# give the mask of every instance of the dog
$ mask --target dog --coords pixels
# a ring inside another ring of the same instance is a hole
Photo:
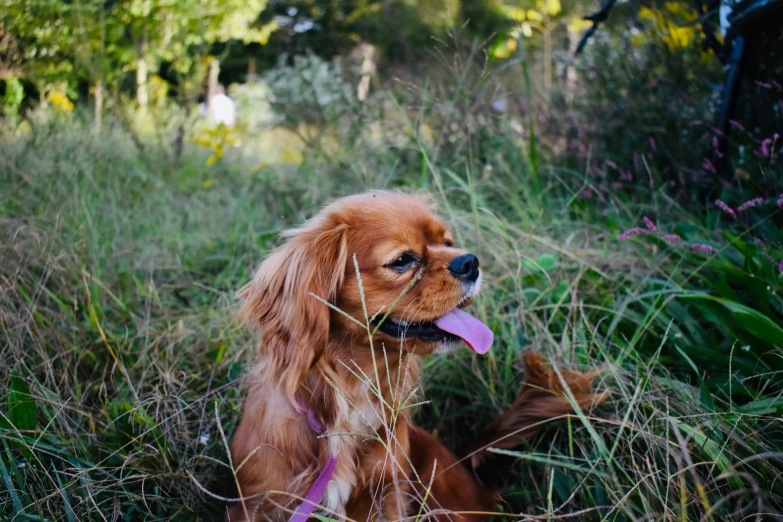
[[[497,499],[440,441],[411,422],[423,356],[450,353],[466,345],[483,355],[493,342],[492,330],[464,310],[477,298],[483,282],[478,257],[458,247],[448,227],[435,215],[430,198],[424,195],[377,191],[338,199],[300,227],[283,233],[284,242],[261,263],[251,282],[239,291],[241,320],[261,328],[260,363],[248,375],[249,388],[241,421],[231,443],[232,462],[241,499],[227,513],[228,521],[305,520],[317,509],[326,517],[355,520],[399,520],[421,512],[439,520],[485,521],[496,508]],[[593,376],[549,371],[540,356],[526,355],[529,376],[513,406],[492,425],[480,444],[500,440],[509,447],[518,444],[525,431],[535,432],[539,422],[571,412],[574,400],[585,407],[597,400],[589,387]],[[482,462],[480,445],[472,458],[475,466]],[[572,390],[571,401],[565,397],[563,382]]]

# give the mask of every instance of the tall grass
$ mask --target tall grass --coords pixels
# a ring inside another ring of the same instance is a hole
[[[181,164],[168,161],[167,151],[150,144],[140,152],[127,134],[116,128],[97,138],[76,124],[38,125],[27,136],[7,136],[0,143],[0,391],[0,503],[8,520],[214,520],[222,516],[223,498],[235,497],[225,442],[239,418],[243,391],[238,376],[254,359],[254,342],[232,320],[233,295],[284,229],[303,220],[331,198],[371,188],[425,188],[433,192],[458,241],[480,257],[487,285],[475,308],[496,334],[495,346],[485,358],[465,351],[453,357],[432,357],[427,363],[419,422],[453,448],[467,448],[484,426],[514,398],[522,378],[520,353],[539,350],[557,366],[602,370],[599,387],[613,391],[608,404],[558,423],[533,442],[507,455],[508,473],[488,478],[504,494],[498,515],[533,520],[694,520],[765,519],[783,511],[781,399],[781,280],[769,258],[780,258],[781,251],[757,245],[749,231],[734,227],[716,236],[713,214],[697,215],[658,191],[648,191],[645,201],[594,184],[580,172],[537,165],[538,181],[530,175],[531,142],[520,137],[507,118],[488,111],[485,106],[421,91],[383,95],[305,150],[302,164],[265,165],[228,154],[210,167],[202,150],[188,149]],[[616,236],[646,215],[655,219],[660,232],[618,242]],[[712,241],[719,253],[705,254],[686,245]],[[664,231],[681,235],[684,247],[660,240]]]

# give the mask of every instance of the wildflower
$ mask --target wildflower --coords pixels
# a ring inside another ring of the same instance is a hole
[[[720,151],[719,142],[717,136],[713,136],[712,139],[712,144],[716,154],[719,159],[723,158],[724,154]]]
[[[618,241],[623,241],[635,235],[642,235],[650,233],[648,230],[636,227],[628,230],[617,236]]]
[[[206,446],[209,442],[210,438],[210,434],[208,433],[204,433],[199,436],[198,441],[200,445]]]
[[[777,205],[779,207],[783,207],[783,194],[782,194],[778,196]]]
[[[700,251],[709,254],[716,254],[718,251],[713,247],[709,245],[697,243],[694,243],[690,245],[691,249]]]
[[[755,243],[759,246],[763,246],[763,243],[761,239],[757,237],[754,238]]]
[[[709,159],[705,159],[702,165],[704,169],[713,173],[717,173],[717,171],[713,164]]]
[[[767,138],[761,142],[760,149],[757,154],[763,157],[768,157],[774,152],[773,148],[780,136],[776,132],[771,138]]]
[[[656,225],[647,217],[645,215],[643,218],[645,225],[650,232],[655,232],[657,229]]]
[[[743,126],[738,122],[735,120],[730,119],[729,122],[732,126],[734,126],[740,130],[744,131],[745,130]]]
[[[46,97],[48,103],[58,112],[63,114],[72,112],[74,110],[74,106],[70,99],[64,94],[60,92],[54,91],[50,91]]]
[[[605,159],[605,164],[610,167],[614,169],[616,169],[618,168],[617,164],[613,161],[609,159],[607,159],[606,161]]]
[[[678,235],[674,234],[670,234],[668,235],[662,235],[661,239],[666,242],[677,242],[682,241],[682,238]]]
[[[771,138],[767,138],[761,142],[760,148],[759,152],[762,157],[769,157],[770,155],[770,147],[772,143],[772,139]]]
[[[719,199],[715,201],[715,203],[718,207],[726,213],[732,216],[733,219],[737,219],[736,212],[721,200]]]
[[[657,145],[655,139],[652,137],[650,137],[649,140],[650,146],[653,152],[657,151]]]
[[[782,258],[778,266],[779,273],[783,274],[783,260]]]
[[[753,207],[763,202],[763,198],[759,197],[747,201],[738,207],[737,211],[741,212]]]

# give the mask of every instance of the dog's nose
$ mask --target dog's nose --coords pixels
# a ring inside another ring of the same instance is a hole
[[[479,275],[479,260],[474,254],[463,254],[451,260],[448,265],[449,272],[456,278],[468,282],[475,282]]]

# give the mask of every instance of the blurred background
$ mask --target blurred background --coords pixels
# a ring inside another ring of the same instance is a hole
[[[243,407],[243,371],[256,361],[255,337],[234,322],[235,295],[286,229],[303,221],[333,198],[373,188],[430,191],[460,244],[479,256],[486,283],[474,311],[495,331],[496,345],[484,358],[469,352],[427,360],[416,421],[456,450],[467,447],[520,390],[522,351],[540,351],[556,366],[602,371],[597,387],[613,390],[608,404],[557,422],[536,439],[503,457],[506,467],[486,479],[504,496],[496,516],[527,520],[763,520],[783,513],[783,235],[780,227],[783,204],[783,34],[781,0],[706,1],[540,0],[0,0],[0,511],[7,520],[218,520],[237,493],[226,446]]]
[[[646,176],[642,156],[658,178],[694,195],[707,185],[771,181],[751,173],[762,144],[782,127],[780,99],[780,24],[770,22],[752,27],[754,40],[730,126],[720,132],[733,131],[732,161],[703,163],[713,147],[733,42],[723,42],[729,23],[719,1],[607,2],[607,16],[578,57],[574,52],[593,22],[583,19],[603,6],[587,1],[536,0],[514,2],[459,0],[270,1],[266,0],[154,1],[6,1],[0,27],[0,91],[5,131],[26,132],[32,119],[56,113],[101,130],[106,118],[141,136],[151,129],[176,133],[175,154],[199,134],[199,116],[209,115],[204,106],[223,84],[237,107],[236,127],[270,163],[298,157],[304,142],[299,138],[320,139],[327,132],[355,132],[369,118],[405,120],[393,104],[416,109],[417,129],[444,142],[453,125],[481,111],[488,117],[502,116],[524,140],[535,136],[539,157],[621,184]],[[461,103],[448,108],[435,101],[462,96]],[[601,149],[601,161],[589,163],[590,150]],[[358,133],[371,136],[379,127],[370,125]],[[734,9],[738,13],[754,2],[746,1]],[[601,163],[609,158],[618,168]],[[426,90],[426,101],[416,94]],[[207,138],[194,141],[207,146]]]

